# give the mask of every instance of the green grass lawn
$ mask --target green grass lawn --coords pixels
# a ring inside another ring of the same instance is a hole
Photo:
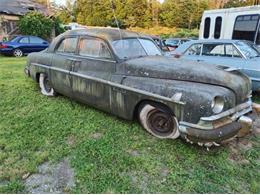
[[[248,149],[239,149],[239,153],[234,155],[232,150],[227,146],[212,148],[209,152],[204,148],[188,144],[181,140],[158,140],[147,133],[135,122],[129,122],[96,110],[88,106],[80,104],[65,97],[61,96],[50,98],[41,95],[36,83],[24,75],[23,70],[27,58],[14,58],[0,57],[0,193],[9,193],[26,192],[22,176],[27,173],[33,173],[37,171],[37,167],[47,161],[56,163],[65,158],[70,158],[70,165],[74,168],[76,177],[76,186],[69,192],[74,193],[149,193],[214,193],[260,193],[260,146],[260,138],[255,136],[246,137],[254,144]],[[244,159],[248,163],[239,163]]]

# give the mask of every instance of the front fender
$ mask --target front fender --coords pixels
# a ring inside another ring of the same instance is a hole
[[[183,121],[191,123],[197,123],[201,117],[205,117],[210,116],[214,114],[211,108],[211,103],[215,96],[219,96],[223,97],[225,102],[224,111],[229,109],[235,106],[236,98],[234,93],[230,90],[224,87],[206,84],[192,82],[171,80],[158,79],[139,77],[128,77],[123,80],[123,84],[131,87],[146,91],[163,96],[169,98],[173,98],[176,93],[181,94],[181,101],[185,103],[184,108],[183,117]]]

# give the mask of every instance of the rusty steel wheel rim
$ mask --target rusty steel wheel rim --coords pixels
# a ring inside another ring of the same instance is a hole
[[[153,133],[157,135],[165,137],[170,135],[174,133],[175,130],[176,132],[176,125],[177,125],[175,121],[171,115],[165,112],[163,112],[159,110],[153,110],[148,113],[147,121],[150,128]]]
[[[49,79],[46,77],[44,79],[44,87],[46,91],[46,92],[50,92],[52,89]]]

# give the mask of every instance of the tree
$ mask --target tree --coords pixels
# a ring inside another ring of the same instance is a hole
[[[63,6],[56,6],[55,16],[59,18],[59,19],[63,24],[67,24],[72,22],[76,22],[76,1],[70,0],[66,0],[66,2],[65,6],[61,5]]]
[[[250,5],[253,5],[253,2],[250,0],[244,1],[246,0],[229,0],[228,2],[224,4],[224,8],[240,7],[248,6]]]
[[[28,35],[32,35],[37,36],[44,38],[49,38],[51,34],[52,30],[54,26],[53,21],[49,18],[44,16],[42,13],[38,12],[29,12],[29,13],[22,17],[21,18],[18,24],[20,30],[22,34]]]

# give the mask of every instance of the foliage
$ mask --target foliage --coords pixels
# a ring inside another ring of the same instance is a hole
[[[68,0],[66,0],[66,4],[65,6],[61,5],[63,6],[57,6],[55,12],[55,16],[59,18],[59,19],[63,24],[67,24],[72,22],[76,22],[76,1]]]
[[[65,30],[63,26],[60,24],[62,24],[60,18],[58,17],[54,18],[53,19],[55,31],[55,35],[58,36],[58,35],[63,33],[64,31],[65,33]]]
[[[50,37],[54,25],[53,21],[49,18],[44,16],[42,13],[38,12],[29,12],[29,13],[22,17],[21,18],[18,24],[20,32],[25,35],[32,35],[41,37],[46,39]]]
[[[149,28],[153,26],[163,26],[179,28],[186,28],[190,29],[199,28],[200,21],[204,10],[209,9],[222,8],[223,6],[228,7],[236,6],[252,5],[254,0],[232,0],[225,2],[226,1],[204,0],[166,0],[161,4],[156,0],[82,0],[76,0],[75,9],[76,21],[81,24],[92,26],[114,26],[115,20],[112,7],[114,9],[116,18],[120,21],[120,25],[126,27],[130,28],[134,27]]]
[[[176,28],[172,28],[160,26],[156,26],[151,28],[147,28],[133,27],[128,29],[130,30],[146,34],[155,35],[159,36],[163,38],[176,37],[181,38],[185,38],[194,37],[194,38],[199,36],[199,31],[198,29],[194,29],[188,30],[190,29]]]
[[[176,1],[169,0],[165,0],[163,4],[162,5],[162,10],[160,16],[162,24],[169,27],[190,28],[188,29],[197,28],[200,22],[200,19],[204,10],[208,8],[208,1],[204,0],[199,1],[189,0],[181,1],[183,0],[174,0]]]
[[[45,16],[41,13],[37,12],[29,12],[29,13],[22,17],[20,20],[18,24],[20,32],[25,35],[32,35],[41,37],[45,39],[49,39],[51,35],[53,29],[55,30],[55,34],[56,36],[64,32],[64,28],[61,25],[61,21],[59,17],[54,17],[50,18]]]
[[[224,4],[224,8],[225,8],[240,7],[252,5],[252,2],[251,1],[239,0],[229,0],[228,2]]]
[[[1,88],[0,109],[1,114],[0,127],[0,193],[25,193],[23,175],[36,172],[38,166],[47,161],[56,163],[65,158],[70,159],[70,164],[74,168],[76,177],[76,187],[68,193],[259,193],[259,152],[260,138],[252,136],[239,140],[239,145],[244,141],[252,143],[252,147],[239,149],[236,145],[231,151],[227,146],[212,148],[208,151],[204,148],[189,144],[181,140],[162,140],[152,137],[142,129],[138,123],[126,121],[73,101],[63,96],[51,98],[40,95],[38,84],[25,76],[23,71],[26,58],[12,58],[0,57],[0,84]],[[240,152],[234,154],[234,150]]]

